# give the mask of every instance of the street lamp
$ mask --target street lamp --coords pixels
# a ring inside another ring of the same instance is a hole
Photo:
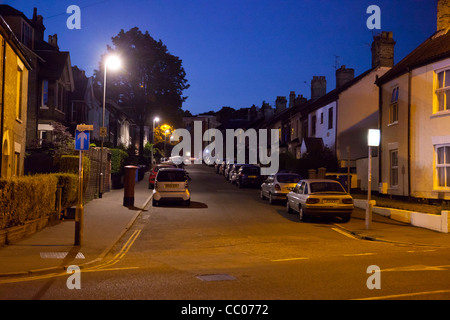
[[[153,120],[152,136],[152,140],[151,155],[151,167],[153,166],[153,162],[154,150],[153,150],[155,142],[154,136],[155,132],[155,128],[156,122],[158,122],[160,121],[159,117],[155,117]]]
[[[102,119],[102,127],[100,128],[101,144],[100,166],[101,166],[100,170],[99,187],[99,198],[102,198],[104,183],[104,176],[103,172],[104,170],[103,158],[104,138],[107,134],[107,130],[105,126],[105,116],[106,94],[106,86],[107,70],[109,67],[112,71],[117,70],[121,67],[121,61],[119,57],[115,55],[110,55],[105,59],[104,68],[103,96]]]
[[[372,172],[372,147],[378,147],[380,144],[380,130],[376,129],[369,129],[368,134],[368,196],[366,208],[366,214],[365,218],[366,226],[367,231],[370,227],[370,225],[372,218],[372,209],[371,194]]]
[[[167,159],[168,158],[166,154],[166,146],[167,134],[171,132],[170,131],[169,129],[166,129],[164,133],[165,133],[164,148],[164,155]]]

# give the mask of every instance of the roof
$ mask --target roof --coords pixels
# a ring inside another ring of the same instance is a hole
[[[32,70],[32,64],[31,59],[29,54],[29,50],[20,42],[14,34],[10,27],[3,18],[0,14],[0,33],[4,38],[11,46],[15,53],[19,56],[26,66],[28,70]]]
[[[25,20],[31,25],[33,25],[33,23],[26,17],[24,13],[8,5],[2,4],[0,4],[0,14],[3,16],[19,16],[23,18]]]
[[[450,57],[450,28],[449,30],[437,32],[429,38],[397,64],[390,70],[388,72],[378,79],[377,84],[383,84],[404,74],[412,70]]]
[[[69,52],[62,52],[54,50],[55,51],[40,51],[36,50],[36,52],[41,58],[45,60],[42,64],[40,71],[40,76],[49,80],[56,80],[60,78],[62,74],[68,60],[69,56]]]

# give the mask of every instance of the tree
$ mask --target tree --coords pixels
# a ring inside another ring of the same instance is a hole
[[[115,73],[108,73],[107,96],[118,102],[125,112],[132,116],[140,128],[139,145],[139,155],[144,155],[144,126],[149,125],[153,116],[158,115],[173,124],[180,125],[184,112],[181,108],[183,102],[188,98],[183,96],[183,91],[189,88],[186,78],[186,73],[179,58],[170,54],[161,40],[157,41],[151,37],[148,31],[142,33],[139,28],[135,27],[126,32],[122,29],[117,36],[112,38],[113,47],[107,46],[107,53],[103,55],[99,70],[95,71],[96,82],[102,89],[103,83],[104,61],[107,54],[113,53],[120,56],[123,64],[122,70]]]

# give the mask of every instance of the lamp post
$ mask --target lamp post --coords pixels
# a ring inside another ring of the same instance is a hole
[[[159,122],[159,117],[155,117],[153,120],[152,136],[152,140],[151,155],[151,167],[153,166],[153,162],[154,152],[153,148],[154,148],[155,141],[154,136],[155,132],[155,128],[156,122]]]
[[[166,129],[164,133],[165,133],[164,148],[164,154],[165,158],[168,158],[166,154],[166,146],[167,134],[171,131],[168,129]]]
[[[366,230],[370,229],[370,224],[372,220],[372,207],[373,205],[371,201],[371,194],[372,172],[372,147],[378,147],[380,143],[380,130],[376,129],[369,129],[368,134],[368,191],[365,220]]]
[[[104,137],[106,136],[107,132],[105,125],[105,116],[106,94],[106,89],[107,69],[116,70],[120,68],[121,64],[120,58],[114,55],[110,55],[112,56],[107,57],[104,64],[104,72],[103,95],[102,118],[102,128],[100,129],[101,141],[100,169],[99,186],[99,198],[102,198],[103,191],[104,185],[104,172],[103,174],[104,168],[103,159]]]

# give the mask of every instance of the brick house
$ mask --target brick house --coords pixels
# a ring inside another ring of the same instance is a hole
[[[0,15],[0,35],[1,39],[0,58],[0,79],[1,97],[0,130],[1,178],[9,178],[15,176],[23,175],[24,158],[25,154],[27,117],[27,108],[28,74],[31,69],[31,61],[26,49],[16,37],[4,19]]]

